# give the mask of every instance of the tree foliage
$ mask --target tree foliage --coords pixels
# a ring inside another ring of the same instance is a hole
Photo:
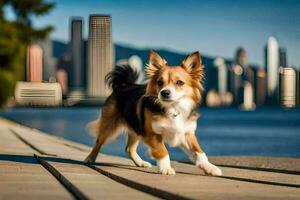
[[[34,28],[32,25],[32,18],[41,16],[48,13],[54,6],[54,4],[46,2],[43,0],[0,0],[0,105],[5,101],[8,96],[13,94],[13,87],[16,81],[20,80],[24,80],[25,76],[26,56],[26,47],[34,40],[46,38],[53,28],[52,26],[47,26],[40,28]],[[10,6],[14,12],[15,20],[7,20],[5,14],[4,9],[6,6]]]

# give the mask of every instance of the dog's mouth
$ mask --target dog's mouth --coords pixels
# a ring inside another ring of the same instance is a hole
[[[166,98],[161,96],[159,96],[160,101],[168,103],[174,102],[174,100],[170,98]]]
[[[166,98],[162,98],[161,101],[168,102],[174,102],[174,100]]]

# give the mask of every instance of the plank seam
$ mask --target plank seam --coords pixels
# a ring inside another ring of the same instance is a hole
[[[57,155],[47,153],[33,145],[33,144],[29,142],[15,131],[16,130],[10,129],[11,132],[19,139],[25,144],[31,148],[39,153],[39,154],[44,155],[52,156],[56,156]]]
[[[294,170],[281,169],[263,168],[259,167],[243,166],[236,165],[220,164],[213,162],[212,164],[222,167],[235,168],[240,169],[244,169],[258,171],[274,172],[278,173],[287,174],[296,175],[300,175],[300,171]],[[191,162],[181,161],[174,161],[172,162],[184,163],[182,164],[187,164],[191,165],[192,164]]]
[[[289,187],[300,188],[300,185],[296,184],[292,184],[286,183],[277,182],[267,181],[259,180],[244,178],[235,177],[227,176],[221,176],[219,177],[215,177],[218,178],[227,179],[240,181],[247,182],[263,184],[278,186],[284,186]]]
[[[296,175],[300,175],[300,171],[285,170],[281,169],[262,168],[258,167],[257,168],[255,167],[245,166],[241,166],[229,165],[215,164],[221,167],[235,168],[240,169],[244,169],[257,171],[261,171],[272,172],[286,174]]]
[[[160,198],[174,200],[172,199],[185,200],[191,200],[192,198],[185,197],[181,195],[172,193],[167,191],[152,187],[145,185],[142,184],[123,177],[116,175],[100,168],[93,165],[84,163],[85,165],[107,177],[117,182],[127,186],[135,189],[152,195]]]
[[[39,163],[53,176],[63,185],[66,190],[70,192],[70,194],[74,196],[75,199],[80,200],[88,200],[90,199],[73,184],[62,174],[57,170],[50,164],[39,156],[35,154],[34,155],[34,156]]]

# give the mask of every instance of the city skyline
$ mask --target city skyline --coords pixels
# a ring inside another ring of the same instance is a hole
[[[300,61],[297,54],[300,50],[300,22],[298,12],[300,8],[300,2],[289,0],[282,3],[281,1],[264,1],[238,2],[233,0],[229,1],[211,1],[205,2],[187,1],[183,2],[175,1],[171,3],[164,1],[160,2],[156,1],[151,2],[125,1],[112,2],[92,1],[72,1],[72,4],[65,1],[56,1],[56,7],[51,14],[45,16],[38,20],[33,19],[33,24],[38,27],[46,23],[54,24],[56,30],[51,34],[51,38],[69,42],[67,25],[69,17],[74,15],[83,16],[84,21],[87,22],[89,14],[96,13],[104,13],[112,15],[114,23],[112,31],[113,43],[128,44],[141,48],[162,48],[174,50],[186,53],[190,51],[199,50],[203,55],[212,56],[219,56],[227,58],[233,57],[235,50],[238,46],[243,46],[249,52],[249,63],[263,66],[264,62],[263,57],[263,52],[267,39],[270,35],[274,35],[278,39],[280,47],[281,46],[287,49],[287,63],[298,68]],[[87,39],[87,23],[85,23],[83,37]],[[11,16],[9,9],[6,9],[6,13]]]

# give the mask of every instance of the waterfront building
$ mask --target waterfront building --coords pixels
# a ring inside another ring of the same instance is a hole
[[[88,96],[93,97],[107,97],[110,93],[109,89],[105,86],[105,78],[106,74],[112,70],[113,66],[113,51],[111,29],[111,15],[103,15],[97,14],[99,15],[91,15],[89,19],[89,25],[88,48],[88,76],[87,81],[88,79],[87,88]]]
[[[51,82],[51,80],[54,80],[55,76],[57,60],[54,58],[53,53],[53,46],[52,42],[50,38],[47,38],[43,40],[38,40],[37,43],[42,49],[43,54],[42,57],[42,61],[43,69],[42,76],[44,81],[48,81]]]
[[[62,92],[61,87],[59,83],[53,83],[31,82],[17,82],[15,89],[15,98],[17,105],[26,106],[60,106],[62,103]]]
[[[264,105],[266,103],[267,93],[267,77],[266,72],[264,68],[258,68],[256,72],[256,105],[259,106]]]
[[[254,98],[254,91],[252,85],[249,81],[244,81],[243,86],[244,84],[243,97],[243,104],[241,106],[242,109],[244,110],[251,111],[249,110],[254,110],[256,106],[255,107]]]
[[[296,70],[290,67],[280,67],[279,70],[279,98],[280,104],[284,107],[289,108],[294,107],[296,106],[297,98],[297,79]]]
[[[71,64],[69,72],[69,87],[72,93],[73,92],[77,92],[83,93],[84,89],[84,78],[83,57],[83,38],[82,34],[83,26],[83,22],[81,17],[72,17],[70,23],[71,21],[70,29],[71,27],[70,36],[71,39],[70,42]]]
[[[287,53],[285,48],[279,48],[279,66],[282,67],[287,67]]]
[[[224,94],[228,91],[227,90],[228,72],[227,67],[223,58],[219,57],[217,57],[214,61],[214,65],[217,69],[217,80],[218,84],[217,89],[220,94]]]
[[[233,96],[233,100],[235,104],[240,104],[242,101],[242,97],[243,97],[241,93],[242,87],[242,80],[243,68],[239,65],[233,65],[230,71],[230,90]]]
[[[32,44],[27,47],[26,66],[26,81],[31,82],[42,82],[42,56],[43,54],[42,50],[39,45],[35,44]]]
[[[116,62],[116,65],[130,65],[138,74],[138,81],[137,79],[136,83],[141,84],[145,83],[146,79],[144,70],[143,65],[142,59],[138,56],[137,55],[133,55],[126,59],[121,59]]]
[[[265,51],[265,65],[267,69],[267,80],[268,96],[273,97],[277,95],[278,81],[279,58],[279,47],[277,39],[274,37],[272,36],[268,38],[268,40],[267,45]]]

